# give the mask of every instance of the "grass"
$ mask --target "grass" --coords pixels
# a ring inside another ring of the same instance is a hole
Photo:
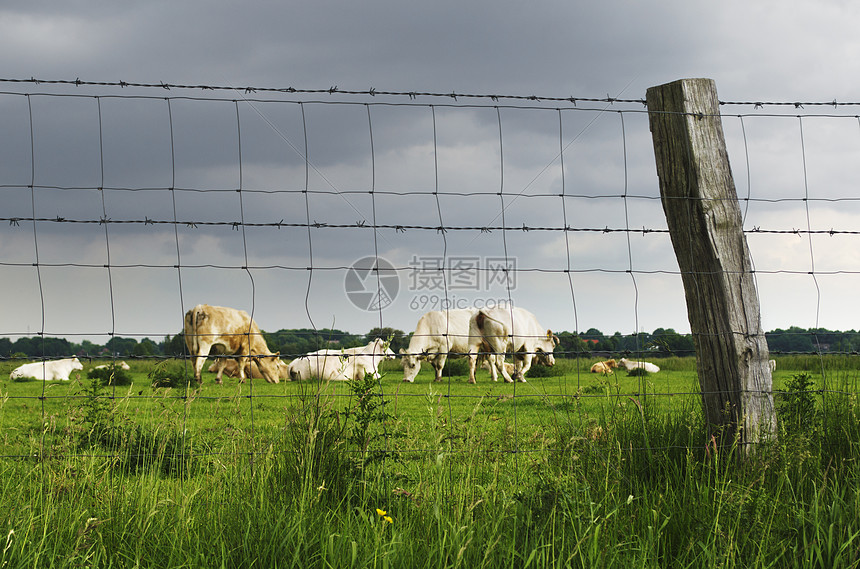
[[[795,415],[777,441],[760,445],[751,459],[739,460],[737,449],[709,446],[698,402],[694,362],[689,357],[661,361],[661,373],[643,377],[589,375],[591,361],[559,360],[556,374],[515,384],[491,383],[484,372],[472,386],[458,373],[437,384],[424,368],[414,384],[402,383],[397,366],[389,364],[379,384],[256,383],[215,385],[208,373],[202,387],[151,387],[153,362],[131,361],[132,386],[99,386],[82,376],[69,382],[0,382],[0,436],[3,442],[0,484],[0,567],[154,566],[207,567],[856,567],[860,561],[860,410],[857,405],[857,371],[844,362],[820,362],[807,381],[796,380],[808,362],[779,361],[774,386]],[[7,378],[11,363],[0,364],[0,377]]]

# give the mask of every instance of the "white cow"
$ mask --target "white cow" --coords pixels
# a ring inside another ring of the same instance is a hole
[[[130,371],[130,366],[124,361],[119,362],[121,363],[116,364],[115,363],[116,367],[120,368],[126,371]],[[92,369],[106,369],[111,364],[103,364],[101,365],[96,366]]]
[[[643,369],[649,373],[656,373],[660,371],[660,368],[656,365],[652,363],[643,361],[633,361],[623,358],[618,361],[619,366],[627,370],[628,372],[637,369]]]
[[[200,383],[204,363],[211,350],[216,354],[231,354],[236,356],[239,368],[239,380],[244,383],[246,367],[252,359],[257,363],[264,378],[271,383],[279,383],[278,353],[271,353],[258,326],[250,317],[247,312],[231,308],[199,304],[186,313],[184,323],[185,341],[194,366],[194,377]],[[216,383],[222,383],[222,376],[225,358],[219,358],[217,362]]]
[[[295,359],[287,366],[290,379],[294,381],[316,379],[327,381],[334,380],[357,380],[362,379],[368,374],[374,374],[374,357],[364,354],[350,355],[331,350],[336,353],[306,354]]]
[[[339,350],[329,349],[322,349],[305,355],[309,356],[316,355],[324,355],[347,356],[348,360],[351,356],[368,356],[366,360],[362,360],[362,368],[373,374],[374,378],[379,379],[378,367],[383,360],[388,360],[393,359],[395,355],[388,346],[389,342],[385,341],[380,338],[376,339],[364,346],[349,348],[344,348]],[[356,367],[356,374],[359,370]]]
[[[775,359],[772,359],[768,360],[768,366],[772,374],[776,369],[777,363]]]
[[[76,357],[57,360],[41,362],[36,362],[24,364],[13,370],[10,374],[10,379],[23,378],[33,378],[39,380],[69,380],[71,372],[75,370],[81,371],[84,367]]]
[[[485,344],[489,347],[490,359],[495,365],[491,367],[492,380],[497,381],[497,371],[501,373],[506,382],[514,382],[513,378],[504,365],[504,356],[509,350],[514,356],[515,375],[520,381],[525,382],[525,374],[530,368],[535,357],[545,365],[554,366],[554,357],[552,352],[560,340],[549,330],[543,330],[533,313],[518,307],[479,310],[470,318],[470,374],[469,383],[475,383],[476,354],[481,350],[481,345]]]
[[[431,311],[426,313],[419,319],[407,349],[400,349],[401,360],[404,370],[404,381],[412,383],[420,370],[421,360],[427,360],[435,369],[435,381],[442,381],[442,371],[447,359],[470,355],[470,337],[469,330],[470,320],[477,310],[473,309],[453,309],[445,311]],[[476,347],[475,356],[481,350]]]

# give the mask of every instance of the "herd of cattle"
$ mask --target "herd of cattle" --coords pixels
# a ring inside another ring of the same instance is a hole
[[[365,346],[342,349],[323,349],[300,356],[287,363],[269,349],[260,329],[247,312],[231,308],[201,304],[189,310],[184,318],[184,336],[196,380],[200,382],[205,360],[214,355],[216,360],[208,369],[216,374],[216,383],[221,384],[224,373],[243,382],[246,377],[264,379],[272,384],[282,380],[347,380],[363,378],[369,374],[379,378],[379,366],[382,361],[396,357],[384,340],[377,338]],[[448,358],[465,357],[469,359],[469,383],[474,383],[478,362],[490,372],[493,382],[501,375],[506,382],[522,381],[534,362],[549,366],[555,365],[553,351],[560,340],[549,330],[544,330],[531,312],[518,307],[490,309],[464,309],[428,312],[419,319],[407,349],[401,349],[399,354],[404,372],[403,381],[413,382],[424,360],[435,369],[435,381],[441,381],[443,369]],[[10,379],[29,377],[45,380],[69,379],[70,372],[84,368],[76,357],[59,360],[24,364],[11,372]],[[622,359],[595,363],[591,372],[607,374],[620,366],[628,370],[640,368],[653,374],[660,370],[652,363]],[[505,362],[506,353],[513,353],[513,363]],[[129,369],[123,361],[122,368]]]

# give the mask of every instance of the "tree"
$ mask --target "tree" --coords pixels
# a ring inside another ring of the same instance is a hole
[[[161,345],[161,353],[166,356],[179,357],[186,355],[187,350],[184,337],[184,332],[180,331],[179,333],[172,337],[168,335],[164,339]]]
[[[133,355],[136,347],[138,343],[136,339],[131,338],[113,337],[105,345],[111,354],[114,354],[122,356]]]
[[[133,355],[138,356],[148,356],[157,355],[159,351],[157,345],[150,338],[145,338],[133,348]]]
[[[367,344],[377,338],[381,338],[384,340],[391,340],[389,347],[392,351],[396,353],[402,348],[408,347],[408,342],[403,331],[389,327],[375,327],[368,332],[364,339]]]

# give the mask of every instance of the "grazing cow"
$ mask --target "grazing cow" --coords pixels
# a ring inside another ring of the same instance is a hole
[[[332,380],[357,380],[362,379],[368,374],[374,374],[374,365],[376,360],[373,356],[365,354],[346,354],[331,350],[335,353],[318,353],[306,354],[295,359],[287,366],[290,379],[294,381],[316,379],[327,381]]]
[[[621,367],[625,368],[628,372],[637,369],[643,369],[649,373],[656,373],[660,371],[659,367],[652,363],[643,361],[632,361],[622,358],[618,363]]]
[[[239,378],[239,372],[238,363],[235,359],[229,358],[219,358],[219,360],[211,364],[208,369],[209,372],[217,373],[220,365],[223,369],[223,373],[230,378]],[[246,364],[245,371],[245,377],[253,379],[262,379],[264,378],[260,369],[256,362],[252,360],[249,368]],[[278,359],[279,378],[283,380],[289,380],[288,364],[282,360]]]
[[[250,317],[247,312],[230,308],[200,304],[187,312],[185,316],[184,329],[185,341],[194,366],[194,377],[200,383],[204,363],[211,350],[216,354],[230,354],[236,356],[240,383],[245,381],[245,367],[253,360],[258,364],[262,376],[270,383],[279,383],[278,353],[271,353],[258,326]],[[216,383],[221,384],[225,358],[219,358],[216,376]]]
[[[776,369],[776,364],[777,366],[776,360],[772,359],[768,360],[768,366],[772,374]]]
[[[305,355],[309,356],[316,355],[325,355],[346,356],[348,360],[352,356],[364,355],[369,357],[362,361],[362,366],[377,379],[381,378],[378,372],[379,364],[384,360],[389,360],[394,358],[395,356],[388,346],[388,342],[377,337],[376,339],[364,346],[349,348],[344,348],[339,350],[327,349],[322,349]]]
[[[83,370],[83,365],[76,357],[57,360],[41,362],[35,362],[24,364],[13,370],[10,374],[10,379],[23,378],[33,378],[39,380],[63,380],[68,381],[73,370]]]
[[[126,371],[130,371],[130,366],[124,361],[122,361],[116,364],[104,364],[96,366],[92,369],[105,369],[109,367],[109,365],[114,365],[117,367]]]
[[[514,358],[515,377],[525,383],[525,374],[530,368],[535,358],[547,366],[554,366],[554,358],[552,351],[560,340],[549,330],[543,331],[534,314],[518,307],[479,310],[470,318],[470,372],[469,383],[475,383],[476,355],[482,344],[489,345],[490,361],[496,365],[491,366],[492,380],[497,381],[497,371],[501,373],[506,382],[513,382],[512,375],[504,368],[504,354],[511,350]]]
[[[413,382],[420,370],[421,360],[425,360],[431,364],[435,370],[435,381],[442,381],[442,371],[448,358],[454,358],[470,355],[470,320],[477,310],[471,309],[452,309],[444,311],[429,311],[419,319],[407,349],[400,350],[405,382]]]
[[[591,368],[591,373],[599,373],[605,375],[613,373],[613,369],[618,368],[618,363],[613,359],[609,360],[595,363]]]

